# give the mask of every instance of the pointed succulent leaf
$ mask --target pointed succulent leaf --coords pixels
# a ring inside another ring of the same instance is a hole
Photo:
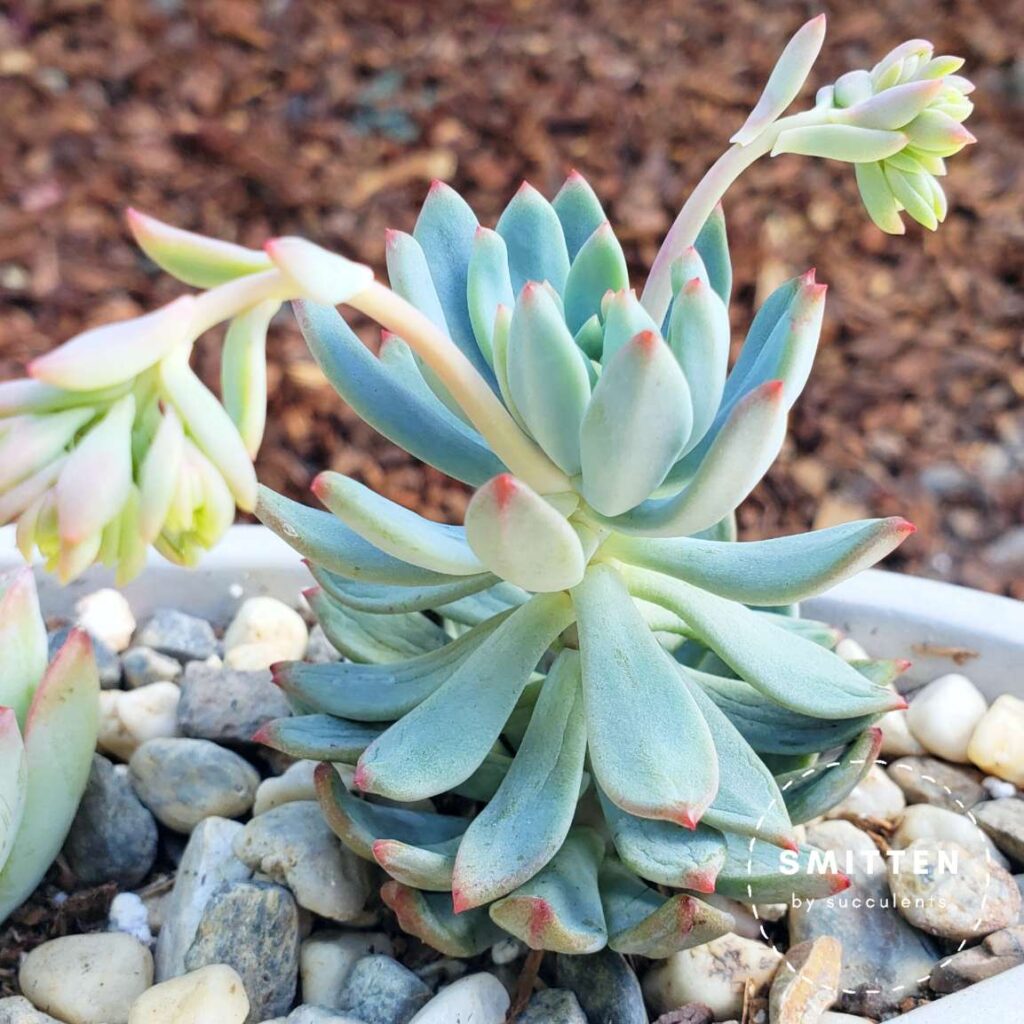
[[[374,663],[398,661],[437,649],[445,645],[448,639],[443,629],[424,615],[417,613],[386,615],[362,612],[336,604],[322,589],[316,588],[304,593],[328,639],[337,650],[353,661]]]
[[[705,434],[713,422],[721,401],[727,373],[730,342],[730,328],[728,311],[723,301],[708,284],[696,277],[684,284],[675,297],[670,315],[667,341],[687,380],[691,385],[693,421],[689,447],[693,447]]]
[[[882,741],[882,730],[876,727],[868,729],[849,745],[840,757],[806,771],[797,771],[777,778],[791,818],[797,824],[808,821],[823,814],[844,799],[867,774],[875,763]]]
[[[336,305],[346,302],[369,287],[374,280],[371,268],[329,251],[307,240],[294,236],[284,236],[267,241],[265,251],[277,268],[297,290],[298,295],[326,305]]]
[[[424,845],[422,841],[406,842],[394,839],[381,839],[373,844],[374,859],[378,865],[397,881],[426,891],[447,892],[451,890],[455,856],[460,840],[457,838],[433,845]]]
[[[598,793],[604,818],[619,857],[636,875],[658,884],[713,893],[717,874],[725,859],[725,840],[720,832],[702,824],[692,831],[672,822],[639,818],[622,811],[598,787]]]
[[[680,579],[725,598],[751,605],[779,605],[806,600],[875,564],[896,548],[915,528],[903,518],[893,517],[886,519],[864,520],[800,534],[761,541],[738,543],[710,541],[692,538],[652,538],[610,537],[607,551],[624,561]]]
[[[780,134],[771,152],[772,157],[788,153],[856,163],[879,161],[901,150],[908,143],[908,136],[901,132],[867,128],[840,124],[826,124],[790,128]]]
[[[848,109],[844,117],[845,123],[871,129],[894,130],[902,128],[928,107],[945,85],[941,80],[934,79],[909,82],[899,85],[867,98]]]
[[[736,728],[751,747],[760,754],[808,754],[844,745],[873,723],[877,716],[870,715],[847,719],[826,719],[797,714],[767,698],[746,682],[690,668],[690,678],[697,683]]]
[[[81,406],[104,406],[128,393],[133,383],[129,381],[92,391],[68,390],[50,385],[31,378],[21,378],[0,383],[0,432],[5,425],[1,419],[32,413],[50,413]]]
[[[22,480],[17,484],[0,494],[0,526],[8,524],[20,516],[49,491],[58,478],[68,458],[67,454],[59,456]]]
[[[465,831],[468,819],[412,809],[367,802],[350,793],[332,763],[322,762],[315,771],[314,776],[318,802],[330,827],[349,849],[366,860],[374,860],[374,844],[381,839],[391,839],[402,843],[433,846],[461,836]]]
[[[493,363],[502,401],[518,425],[524,432],[528,432],[521,414],[514,402],[508,372],[508,355],[511,330],[512,308],[500,304],[496,309],[493,337]]]
[[[464,528],[431,521],[378,494],[362,484],[342,474],[328,471],[318,475],[310,488],[332,513],[370,543],[395,557],[427,569],[456,576],[467,576],[483,572],[484,567],[467,543]]]
[[[561,224],[565,238],[570,261],[574,260],[584,244],[607,218],[596,194],[584,177],[576,171],[572,171],[552,201],[552,205]]]
[[[515,406],[533,437],[558,466],[570,476],[579,472],[579,428],[592,391],[585,358],[577,346],[554,299],[542,286],[532,282],[524,287],[514,309],[510,329],[507,359],[508,383]]]
[[[607,938],[598,886],[598,872],[604,853],[604,841],[591,829],[580,828],[572,830],[558,853],[540,872],[509,895],[491,904],[490,915],[493,921],[533,949],[543,949],[568,954],[594,953],[605,946]]]
[[[715,207],[697,236],[694,246],[702,261],[712,288],[727,307],[729,302],[732,288],[732,268],[724,212],[720,202]]]
[[[19,418],[0,438],[0,493],[42,470],[59,457],[81,428],[93,418],[93,408],[77,408],[49,414]]]
[[[858,188],[865,207],[872,221],[884,232],[897,235],[905,233],[905,227],[899,214],[901,208],[888,184],[882,163],[859,163],[855,165],[855,172]]]
[[[728,855],[715,889],[719,895],[749,903],[790,902],[794,896],[804,899],[826,898],[846,889],[851,884],[846,875],[817,864],[812,865],[813,848],[804,845],[797,850],[782,850],[754,838],[727,833]]]
[[[517,296],[528,281],[549,282],[559,294],[563,292],[569,269],[569,255],[563,230],[554,207],[534,188],[525,181],[499,218],[496,229],[507,245],[513,291]]]
[[[760,613],[682,582],[644,570],[624,570],[638,596],[664,604],[686,621],[698,638],[722,658],[738,675],[768,697],[797,712],[817,717],[848,718],[890,710],[904,703],[892,690],[875,684],[830,651],[784,628],[785,617]]]
[[[382,734],[381,728],[362,723],[350,721],[324,714],[308,714],[272,720],[260,728],[252,737],[253,742],[263,744],[297,759],[306,759],[353,764],[372,741]]]
[[[493,345],[496,315],[499,304],[512,309],[515,301],[508,264],[507,245],[498,233],[480,226],[476,231],[468,270],[467,295],[469,314],[477,344],[488,363],[493,367],[494,360]]]
[[[493,923],[485,909],[472,910],[456,915],[452,909],[450,895],[438,893],[425,893],[395,881],[389,881],[381,889],[381,899],[395,914],[402,929],[447,956],[468,958],[483,953],[506,934]]]
[[[604,339],[601,358],[603,365],[608,366],[618,350],[628,343],[639,333],[647,331],[660,335],[659,328],[646,310],[641,304],[632,290],[621,290],[610,297],[605,307]]]
[[[439,615],[453,622],[472,627],[508,610],[521,606],[528,600],[530,596],[525,590],[503,582],[489,589],[447,604],[437,605],[434,610]]]
[[[387,730],[361,757],[355,780],[360,789],[393,799],[410,801],[436,795],[466,780],[477,769],[493,746],[543,653],[574,617],[571,604],[565,594],[537,595],[500,625],[488,642],[462,661],[444,685]],[[446,741],[452,734],[460,737],[457,746]]]
[[[28,786],[26,758],[23,741],[14,709],[0,706],[0,871],[5,863],[15,842],[24,812]]]
[[[930,230],[936,230],[939,222],[933,207],[931,194],[926,183],[926,175],[905,173],[891,166],[885,166],[884,171],[886,182],[895,199],[902,205],[913,219]]]
[[[271,321],[281,307],[277,300],[268,300],[246,311],[233,319],[226,334],[222,350],[221,381],[223,404],[243,439],[250,458],[255,458],[261,443],[265,427],[267,395],[266,362],[266,336]]]
[[[787,410],[783,398],[782,381],[769,381],[753,390],[739,401],[700,463],[687,486],[675,496],[649,500],[622,515],[607,520],[607,525],[624,533],[659,537],[689,535],[709,527],[734,510],[746,497],[768,469],[780,450],[785,436]]]
[[[686,444],[693,422],[691,391],[684,374],[665,342],[655,332],[643,331],[622,347],[606,365],[582,421],[580,440],[583,495],[591,506],[605,515],[618,515],[641,503],[660,484]]]
[[[349,578],[374,583],[404,586],[432,586],[451,582],[450,575],[413,565],[384,552],[368,542],[330,513],[310,508],[261,486],[256,513],[259,520],[310,561]]]
[[[295,304],[296,317],[310,351],[337,392],[370,426],[415,456],[464,482],[477,486],[505,467],[482,440],[451,422],[452,415],[434,398],[412,392],[382,361],[375,358],[336,311],[328,307],[301,302]]]
[[[705,285],[710,286],[710,279],[703,259],[695,246],[689,246],[672,264],[670,270],[673,296],[681,290],[686,283],[698,278]],[[671,317],[671,308],[666,319],[666,327]]]
[[[207,456],[224,478],[238,506],[244,511],[254,511],[258,487],[254,469],[243,440],[224,408],[193,372],[188,364],[188,349],[183,347],[165,358],[160,365],[160,378],[167,396],[181,417],[198,448]]]
[[[678,894],[668,899],[644,884],[624,865],[613,858],[606,858],[600,870],[599,883],[601,898],[608,934],[608,946],[623,955],[637,955],[653,958],[665,958],[676,952],[709,942],[732,930],[736,924],[732,916],[689,895]]]
[[[835,106],[841,108],[849,108],[871,97],[874,92],[870,72],[864,69],[856,69],[840,76],[833,85],[833,98]]]
[[[46,629],[39,607],[33,571],[28,566],[0,575],[0,649],[2,653],[3,669],[0,673],[0,705],[13,709],[19,727],[23,726],[32,697],[47,667],[48,647]]]
[[[473,495],[465,513],[465,533],[470,548],[483,565],[508,582],[534,592],[547,592],[567,589],[581,581],[585,567],[584,553],[579,538],[567,519],[523,482],[507,473],[490,480]]]
[[[37,380],[70,391],[85,391],[110,387],[129,380],[155,364],[176,347],[192,337],[191,325],[195,299],[190,296],[182,296],[158,310],[136,318],[104,325],[82,332],[52,351],[33,360],[29,365],[29,374]]]
[[[692,830],[712,801],[718,788],[718,761],[710,733],[691,696],[680,685],[674,662],[658,645],[632,601],[619,574],[607,564],[592,566],[572,595],[577,614],[590,759],[593,771],[604,792],[618,807],[637,816],[677,822]]]
[[[766,842],[778,845],[792,845],[794,841],[792,828],[782,796],[770,772],[735,727],[689,676],[688,671],[680,666],[678,671],[687,691],[694,701],[710,732],[722,768],[720,784],[714,800],[703,819],[706,824],[716,829],[756,835]]]
[[[743,146],[751,142],[769,125],[776,120],[795,99],[808,76],[823,44],[826,27],[823,13],[805,23],[788,42],[773,69],[758,102],[740,130],[731,137],[730,142]]]
[[[489,364],[475,338],[467,297],[468,274],[478,222],[470,207],[456,191],[441,182],[434,181],[422,206],[413,233],[426,257],[432,279],[442,306],[451,338],[489,384],[494,384],[494,377]]]
[[[560,654],[547,677],[525,735],[506,777],[493,798],[471,823],[457,851],[452,888],[455,911],[478,906],[504,896],[534,876],[559,850],[571,826],[582,780],[586,737],[578,653],[566,650]]]
[[[63,468],[56,485],[58,519],[62,543],[71,545],[80,543],[97,532],[120,512],[132,480],[131,432],[135,414],[135,399],[129,394],[114,404],[102,419],[92,426],[75,447]]]
[[[209,288],[241,276],[271,269],[273,265],[266,253],[177,228],[129,207],[126,214],[129,227],[138,245],[154,263],[180,281],[198,288]]]
[[[168,407],[161,417],[160,424],[148,449],[142,460],[138,475],[139,501],[137,528],[145,544],[152,544],[160,533],[170,513],[179,479],[179,474],[185,450],[185,436],[181,421],[173,407]]]
[[[500,581],[490,574],[453,578],[451,582],[433,586],[407,587],[351,580],[311,563],[308,567],[318,583],[339,603],[354,610],[387,615],[403,612],[431,610],[495,586]]]
[[[603,349],[604,337],[604,331],[599,315],[595,314],[588,319],[575,334],[574,340],[582,352],[591,360],[600,361]],[[594,384],[594,374],[591,374],[591,383]]]
[[[1,922],[32,893],[62,847],[88,780],[99,727],[99,680],[90,640],[82,630],[72,630],[43,677],[30,705],[24,732],[24,752],[28,778],[21,824],[0,875],[0,918]]]
[[[122,510],[118,541],[117,564],[115,582],[120,587],[135,578],[145,566],[147,555],[147,543],[143,538],[141,518],[141,495],[138,487],[132,484]]]
[[[388,722],[396,720],[421,703],[450,677],[456,666],[490,636],[509,613],[507,612],[472,629],[445,646],[399,661],[369,664],[342,662],[323,664],[292,662],[274,665],[274,680],[289,697],[312,710],[364,722]]]
[[[602,298],[607,291],[618,291],[628,288],[628,271],[622,249],[609,223],[605,220],[586,241],[572,261],[565,285],[565,319],[570,330],[575,334],[590,317],[600,312]]]

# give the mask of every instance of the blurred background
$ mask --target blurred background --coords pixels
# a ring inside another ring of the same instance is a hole
[[[738,344],[756,305],[778,282],[813,265],[830,287],[821,352],[781,460],[740,512],[747,540],[870,515],[904,514],[920,527],[889,566],[1024,597],[1024,293],[1020,287],[1024,257],[1024,6],[1003,0],[868,0],[864,3],[652,0],[454,2],[450,0],[66,0],[0,3],[0,380],[23,374],[25,361],[89,325],[151,309],[181,291],[132,246],[121,217],[129,204],[185,228],[257,246],[269,235],[298,233],[382,269],[384,228],[410,229],[431,178],[449,180],[491,225],[524,176],[550,196],[575,166],[600,193],[640,281],[680,203],[744,118],[789,34],[822,7],[829,14],[829,34],[811,83],[816,88],[852,68],[869,67],[892,46],[915,35],[933,39],[939,53],[961,54],[978,89],[970,126],[980,143],[951,160],[949,219],[934,237],[911,223],[906,238],[886,238],[867,221],[849,166],[794,157],[762,162],[731,191],[725,204],[737,279],[731,315]],[[322,467],[344,471],[433,518],[460,521],[467,496],[461,487],[398,451],[358,421],[326,385],[287,317],[281,317],[270,339],[271,419],[258,467],[262,481],[299,499]],[[216,386],[219,338],[205,338],[195,357],[205,378]]]

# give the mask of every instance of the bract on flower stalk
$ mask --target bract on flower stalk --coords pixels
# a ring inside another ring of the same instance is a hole
[[[947,208],[935,178],[970,137],[960,124],[971,110],[958,64],[917,39],[819,91],[813,107],[787,115],[823,43],[823,16],[797,32],[732,145],[691,193],[657,255],[640,299],[630,287],[623,251],[595,193],[576,171],[550,201],[525,182],[491,229],[445,184],[432,185],[412,233],[387,233],[388,286],[365,268],[300,237],[271,238],[262,252],[202,238],[133,212],[129,221],[147,255],[187,284],[209,289],[130,322],[89,331],[31,365],[34,381],[0,385],[0,509],[67,579],[98,557],[137,572],[148,543],[173,560],[190,564],[227,529],[236,506],[251,510],[304,556],[318,585],[306,595],[327,636],[348,660],[330,664],[282,663],[273,671],[297,712],[266,725],[256,738],[295,757],[319,759],[318,795],[329,825],[350,848],[391,875],[381,894],[405,928],[448,954],[475,955],[506,931],[534,948],[663,956],[730,930],[733,920],[692,894],[715,891],[757,902],[791,889],[810,899],[845,888],[844,875],[782,874],[779,851],[798,850],[794,826],[817,815],[856,786],[877,751],[877,717],[906,704],[891,686],[903,663],[840,659],[835,629],[800,617],[798,603],[883,558],[914,530],[903,518],[873,519],[773,540],[735,543],[735,512],[781,451],[790,410],[809,378],[827,295],[811,270],[782,284],[762,304],[729,368],[732,273],[722,196],[738,175],[761,156],[794,153],[852,162],[868,214],[886,231],[902,231],[901,211],[933,228]],[[268,323],[289,299],[312,355],[341,397],[381,435],[474,489],[462,527],[431,522],[338,472],[319,473],[312,490],[329,511],[317,511],[258,487],[251,462],[263,430],[266,394],[263,354]],[[190,348],[199,334],[225,321],[223,405],[189,367]],[[334,306],[350,305],[386,332],[374,356]],[[410,803],[444,795],[468,802],[472,816],[387,806],[366,796]],[[822,786],[785,787],[788,774],[839,748]],[[99,498],[84,479],[103,471],[113,486]],[[344,786],[333,763],[351,767],[355,789]]]

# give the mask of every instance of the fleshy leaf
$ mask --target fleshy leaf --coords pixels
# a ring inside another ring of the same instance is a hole
[[[261,486],[256,513],[259,520],[310,561],[350,578],[373,583],[403,586],[430,586],[451,583],[451,575],[415,566],[382,551],[366,541],[332,514],[303,505]]]
[[[132,385],[131,381],[92,391],[70,391],[29,378],[22,378],[0,382],[0,431],[8,425],[2,422],[2,418],[34,413],[49,413],[82,406],[104,406],[128,393]]]
[[[619,857],[636,875],[658,884],[713,893],[717,874],[725,859],[726,852],[724,838],[720,832],[702,824],[690,831],[673,822],[638,818],[621,810],[598,788],[603,815]]]
[[[54,350],[33,360],[29,365],[29,373],[34,379],[71,391],[84,391],[109,387],[131,379],[155,364],[176,347],[191,338],[192,314],[196,300],[191,296],[182,296],[165,306],[143,316],[90,329],[77,335]]]
[[[0,918],[1,922],[33,892],[62,847],[88,780],[99,727],[99,679],[88,635],[73,629],[50,665],[33,698],[26,720],[24,743],[27,784],[23,816],[14,844],[0,873]]]
[[[897,547],[915,528],[900,516],[886,519],[864,520],[810,532],[762,541],[735,543],[710,541],[691,538],[648,538],[610,537],[605,550],[629,563],[680,579],[720,596],[749,605],[770,606],[806,600],[873,565]]]
[[[167,396],[173,404],[199,449],[207,456],[224,478],[238,506],[244,511],[253,511],[256,504],[258,486],[254,469],[243,440],[234,424],[221,404],[192,371],[188,364],[188,349],[183,347],[161,362],[160,375]]]
[[[884,232],[899,235],[905,233],[905,228],[899,215],[900,207],[890,189],[881,163],[857,163],[854,168],[859,191],[865,207],[872,221]]]
[[[590,760],[593,772],[605,793],[617,806],[636,816],[673,821],[692,829],[714,798],[718,785],[718,761],[710,733],[694,701],[680,684],[674,662],[658,645],[632,601],[620,576],[609,565],[590,566],[583,582],[572,593],[578,621]]]
[[[7,425],[7,429],[0,437],[0,493],[31,476],[59,457],[81,427],[91,420],[95,411],[91,408],[78,408],[39,416],[27,416]]]
[[[378,494],[362,484],[342,474],[328,471],[318,475],[311,486],[313,492],[333,514],[370,543],[395,557],[429,570],[456,576],[467,576],[483,572],[485,568],[466,542],[464,528],[434,522]]]
[[[583,176],[574,170],[570,174],[552,201],[552,205],[561,224],[565,238],[570,261],[574,260],[577,254],[598,227],[607,219],[596,193]]]
[[[422,892],[394,881],[385,883],[381,890],[381,899],[395,914],[402,929],[447,956],[468,958],[476,956],[492,946],[505,935],[502,930],[492,922],[486,910],[481,909],[455,914],[451,907],[451,897],[447,894]]]
[[[865,99],[848,109],[844,118],[847,123],[870,129],[896,130],[904,127],[926,108],[943,88],[942,80],[922,80],[901,84]]]
[[[120,512],[132,481],[131,432],[135,414],[135,398],[130,394],[114,404],[100,421],[93,426],[76,445],[63,468],[56,485],[58,520],[62,543],[71,545],[80,543],[100,530]]]
[[[781,850],[757,839],[727,833],[728,856],[717,881],[716,890],[719,895],[749,903],[790,902],[794,896],[804,899],[826,898],[846,889],[850,883],[846,875],[816,866],[812,868],[810,860],[814,848],[802,846],[797,850]]]
[[[636,595],[668,607],[683,619],[702,642],[722,658],[735,673],[770,698],[795,711],[816,717],[849,718],[890,710],[905,703],[892,690],[872,683],[839,657],[784,627],[785,618],[760,613],[682,582],[642,569],[623,569]]]
[[[492,920],[533,949],[543,949],[568,954],[594,953],[605,946],[607,938],[598,887],[598,870],[604,854],[604,841],[590,829],[581,828],[571,831],[558,853],[540,872],[509,895],[491,904],[490,913]]]
[[[517,296],[528,281],[549,282],[561,295],[569,270],[569,256],[563,231],[557,214],[551,205],[535,188],[524,182],[499,218],[496,229],[507,245],[513,291]]]
[[[525,484],[509,474],[501,474],[481,487],[470,500],[465,516],[466,539],[473,552],[483,565],[508,582],[534,592],[550,592],[569,588],[581,581],[585,567],[585,557],[579,538],[565,517]]]
[[[11,708],[14,712],[19,726],[23,726],[32,697],[47,667],[48,645],[45,625],[40,612],[32,568],[22,567],[0,576],[0,648],[2,652],[3,670],[0,674],[0,705]]]
[[[579,472],[579,429],[592,391],[585,357],[577,346],[554,299],[542,286],[532,282],[524,287],[514,310],[511,323],[507,359],[508,381],[514,403],[531,434],[556,464],[570,476]]]
[[[477,486],[505,468],[481,439],[474,439],[467,431],[452,424],[450,416],[436,399],[415,394],[368,350],[336,311],[328,307],[299,302],[294,304],[297,320],[312,354],[339,395],[373,428],[415,456],[464,482]]]
[[[462,661],[444,685],[387,730],[361,757],[355,779],[359,789],[394,799],[411,801],[435,795],[466,781],[486,757],[529,680],[531,674],[552,641],[573,619],[572,605],[564,594],[537,595],[500,625],[488,642]],[[446,741],[454,734],[460,736],[458,745]]]
[[[512,309],[515,300],[508,265],[507,247],[500,235],[489,229],[479,227],[476,231],[468,270],[467,295],[469,314],[477,344],[490,365],[494,364],[493,346],[495,321],[499,304]]]
[[[908,143],[908,136],[900,132],[866,128],[839,124],[826,124],[791,128],[781,132],[770,154],[776,156],[789,153],[855,163],[879,161],[900,151]]]
[[[724,212],[720,202],[715,207],[697,236],[694,247],[702,260],[711,286],[727,307],[732,289],[732,268]]]
[[[305,595],[328,639],[338,651],[354,661],[371,663],[392,662],[419,655],[440,648],[446,644],[447,637],[442,628],[422,614],[412,613],[381,615],[357,611],[337,604],[320,589],[310,589]]]
[[[153,543],[161,531],[170,513],[175,497],[185,450],[185,435],[181,421],[173,407],[168,407],[161,417],[160,423],[141,463],[138,474],[139,504],[137,515],[137,531],[145,544]]]
[[[221,380],[222,399],[226,410],[238,429],[251,459],[255,458],[261,443],[265,427],[267,395],[266,362],[266,338],[269,324],[280,308],[280,302],[270,299],[235,317],[228,328],[222,349]]]
[[[374,280],[371,268],[329,251],[311,242],[296,236],[286,236],[269,240],[265,246],[266,253],[281,272],[297,288],[299,297],[307,297],[316,302],[332,306],[346,302],[369,287]]]
[[[274,681],[291,697],[304,706],[315,711],[366,722],[391,722],[409,712],[443,684],[451,675],[456,665],[491,635],[509,613],[481,624],[443,647],[400,661],[392,661],[381,664],[361,664],[350,662],[319,664],[292,662],[274,666]]]
[[[929,230],[936,230],[939,222],[933,206],[930,190],[926,184],[927,176],[920,174],[909,174],[887,164],[884,168],[885,180],[894,197],[906,210],[913,219]]]
[[[704,944],[732,930],[735,925],[733,916],[686,894],[678,894],[668,899],[638,880],[634,874],[614,858],[606,858],[599,874],[601,898],[608,934],[608,947],[625,955],[637,955],[653,958],[665,958],[681,950]]]
[[[353,764],[372,741],[382,734],[381,728],[362,723],[354,722],[323,714],[310,714],[272,720],[258,730],[252,737],[253,742],[261,743],[297,759],[308,759]]]
[[[660,484],[688,441],[693,423],[691,389],[671,351],[658,334],[644,330],[619,349],[610,362],[606,362],[581,424],[580,439],[583,495],[592,507],[605,515],[620,515],[641,502]]]
[[[621,247],[610,224],[606,221],[597,227],[581,248],[573,260],[565,283],[565,319],[571,332],[576,333],[590,317],[600,312],[602,298],[607,291],[619,291],[628,287],[628,272],[624,255]]]
[[[806,822],[823,814],[846,797],[867,774],[875,763],[882,741],[882,730],[872,726],[850,744],[840,757],[823,766],[817,765],[805,772],[794,772],[777,778],[791,818],[796,823]]]
[[[608,366],[618,350],[629,342],[639,333],[647,331],[660,335],[658,326],[644,308],[632,290],[622,290],[611,296],[605,307],[604,337],[601,357],[602,365]]]
[[[825,16],[821,14],[802,25],[787,44],[775,65],[757,103],[740,130],[729,141],[742,146],[751,142],[770,124],[778,118],[795,99],[804,83],[821,49],[826,31]]]
[[[9,707],[0,707],[0,869],[1,871],[14,845],[23,816],[28,784],[26,759],[23,741],[14,710]]]
[[[374,859],[391,877],[400,882],[426,891],[447,892],[451,890],[455,856],[459,843],[458,838],[432,845],[423,845],[421,841],[405,842],[395,839],[381,839],[373,844]]]
[[[586,734],[578,653],[564,650],[549,672],[525,735],[506,777],[493,798],[471,823],[458,850],[452,887],[455,911],[479,906],[505,895],[535,875],[556,854],[571,826],[583,775]]]

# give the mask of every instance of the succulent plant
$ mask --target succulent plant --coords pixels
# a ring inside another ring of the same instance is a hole
[[[0,923],[31,894],[58,854],[72,822],[89,775],[99,724],[99,678],[88,635],[73,629],[48,666],[48,637],[39,608],[32,571],[26,568],[0,575]]]
[[[958,63],[915,41],[820,92],[813,109],[786,116],[823,42],[824,18],[813,19],[789,43],[735,142],[691,193],[660,249],[640,298],[629,286],[625,256],[592,188],[574,172],[551,201],[524,184],[490,230],[449,186],[433,185],[412,234],[387,235],[388,288],[369,269],[296,237],[271,239],[263,253],[202,238],[134,213],[131,227],[150,258],[186,283],[210,289],[139,320],[85,333],[31,366],[32,380],[0,388],[11,450],[33,440],[0,500],[27,550],[34,539],[66,578],[104,556],[132,573],[147,543],[189,562],[230,522],[230,501],[251,510],[305,556],[318,586],[307,595],[327,635],[348,660],[334,665],[280,665],[275,672],[297,712],[262,729],[260,740],[296,756],[319,759],[319,797],[331,826],[350,847],[392,875],[382,894],[406,928],[448,953],[477,952],[504,929],[534,947],[584,953],[604,947],[659,957],[729,930],[730,916],[694,895],[712,891],[752,902],[829,893],[848,884],[842,875],[783,874],[779,851],[798,849],[794,825],[820,813],[856,785],[878,750],[877,716],[905,704],[891,685],[902,666],[892,662],[848,663],[834,653],[836,631],[800,617],[797,604],[887,555],[913,528],[902,519],[869,520],[762,542],[735,542],[734,512],[774,461],[815,354],[826,294],[811,272],[786,282],[761,305],[731,370],[728,304],[732,278],[721,195],[758,156],[794,152],[853,162],[869,213],[886,231],[900,230],[899,209],[931,226],[945,213],[933,180],[945,156],[971,139],[958,126],[969,111]],[[321,473],[312,486],[326,513],[256,487],[248,457],[258,444],[265,408],[262,344],[270,317],[290,298],[309,348],[338,393],[368,423],[410,453],[474,488],[463,527],[430,522],[340,473]],[[226,319],[224,408],[187,368],[192,340]],[[379,355],[371,354],[333,306],[349,304],[385,329]],[[103,471],[117,484],[101,498],[87,492],[85,481]]]

